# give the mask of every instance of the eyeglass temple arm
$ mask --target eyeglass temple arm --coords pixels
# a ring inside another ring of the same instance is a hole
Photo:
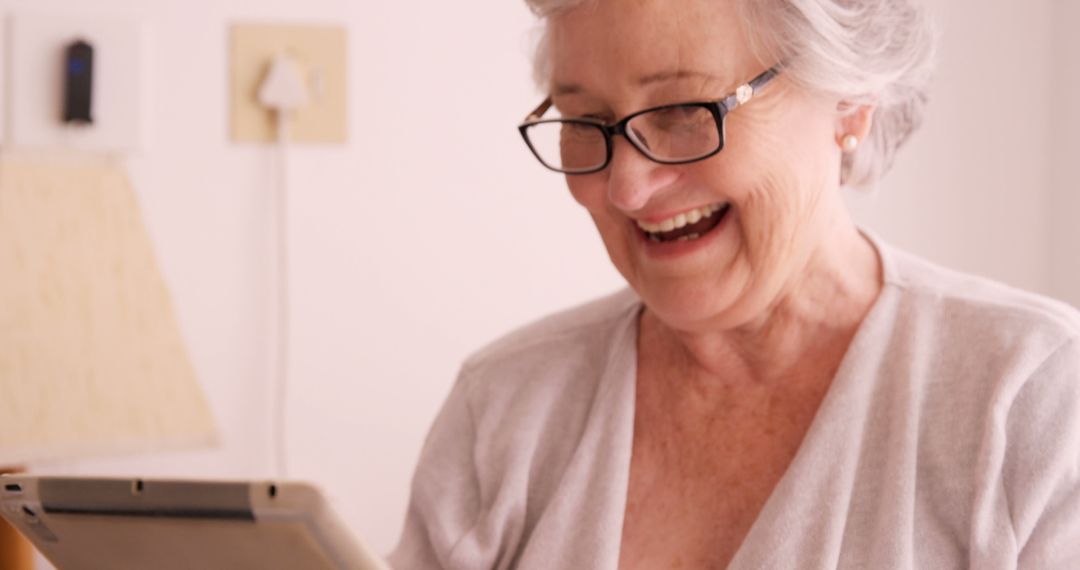
[[[759,75],[746,84],[741,85],[735,90],[737,91],[721,100],[729,112],[730,111],[750,101],[756,93],[772,80],[778,73],[778,66],[774,66]],[[552,100],[549,95],[546,99],[525,118],[525,122],[537,120],[552,107]]]
[[[525,122],[536,120],[540,119],[552,105],[552,98],[549,96],[535,109],[525,118]]]
[[[745,84],[740,85],[735,92],[721,100],[723,104],[729,112],[734,109],[749,102],[756,94],[761,89],[765,87],[779,72],[778,66],[775,66],[765,71]]]

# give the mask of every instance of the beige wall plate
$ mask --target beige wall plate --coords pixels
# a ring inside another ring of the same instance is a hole
[[[346,51],[347,35],[344,27],[334,26],[253,24],[236,24],[231,29],[231,135],[234,142],[269,143],[276,140],[276,127],[273,113],[260,105],[257,98],[258,89],[267,72],[271,60],[278,54],[285,53],[296,61],[309,87],[309,104],[296,111],[291,124],[291,142],[341,144],[347,141],[347,102]]]

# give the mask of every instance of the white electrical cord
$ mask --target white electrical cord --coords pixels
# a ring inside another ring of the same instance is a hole
[[[307,88],[298,66],[286,55],[282,54],[275,57],[259,89],[258,96],[260,103],[274,112],[277,144],[277,181],[274,204],[277,242],[276,271],[277,278],[276,297],[276,338],[272,438],[273,436],[275,476],[279,479],[287,478],[287,458],[286,431],[290,337],[290,329],[288,223],[288,153],[291,136],[291,116],[298,109],[307,104],[308,98]]]

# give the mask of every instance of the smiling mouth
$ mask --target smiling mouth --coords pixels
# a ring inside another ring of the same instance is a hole
[[[660,243],[678,241],[689,241],[699,239],[715,228],[726,215],[730,209],[730,203],[710,205],[683,213],[657,223],[652,223],[637,221],[636,225],[650,241]]]

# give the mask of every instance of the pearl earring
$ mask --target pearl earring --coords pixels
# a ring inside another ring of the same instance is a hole
[[[851,153],[855,151],[859,145],[859,141],[858,137],[853,134],[847,134],[842,138],[841,143],[843,151],[847,153]]]

